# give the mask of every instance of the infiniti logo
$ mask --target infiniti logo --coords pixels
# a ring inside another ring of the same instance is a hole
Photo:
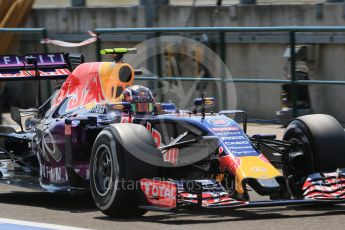
[[[268,170],[266,168],[262,167],[253,167],[249,169],[251,170],[250,171],[257,173],[260,172],[265,172]]]

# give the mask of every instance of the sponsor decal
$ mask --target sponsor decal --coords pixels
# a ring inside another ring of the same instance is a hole
[[[114,104],[112,107],[112,109],[117,110],[121,110],[125,108],[125,106],[124,105],[119,103],[120,104]]]
[[[178,156],[179,152],[179,149],[177,148],[172,148],[167,151],[167,152],[163,154],[163,158],[165,162],[169,162],[173,164],[174,165],[178,164],[177,163]]]
[[[220,137],[221,140],[226,141],[241,140],[245,140],[247,139],[243,136],[227,136],[223,137]]]
[[[68,179],[67,172],[65,167],[55,167],[48,165],[42,165],[42,166],[40,170],[41,179],[42,178],[44,183],[52,183],[50,182],[59,183],[64,183],[68,181]],[[87,165],[76,165],[74,169],[76,173],[80,175],[82,178],[86,179],[90,179],[90,171]]]
[[[239,149],[244,148],[248,148],[246,147],[250,146],[250,142],[248,141],[231,141],[227,142],[223,142],[227,145],[231,145],[229,146],[236,145],[240,145],[242,146],[233,147],[236,148],[241,148]]]
[[[24,65],[22,61],[21,57],[17,56],[0,56],[0,67],[4,67],[17,66],[24,66]]]
[[[237,131],[241,129],[238,127],[218,127],[220,128],[216,127],[218,128],[211,128],[212,131],[216,132],[220,132],[233,131]]]
[[[52,102],[52,107],[59,105],[67,97],[67,104],[65,112],[73,111],[72,110],[83,107],[91,103],[102,103],[105,99],[102,90],[101,86],[100,79],[94,71],[98,71],[98,65],[90,65],[80,66],[75,69],[73,73],[69,75],[69,76],[64,83],[61,88],[59,94]],[[85,72],[86,67],[90,68],[89,72]]]
[[[24,61],[29,57],[36,57],[37,59],[37,64],[38,66],[57,65],[62,65],[66,64],[63,54],[59,53],[53,53],[49,54],[39,54],[29,55],[22,57],[14,55],[8,55],[0,56],[0,67],[24,67]],[[27,64],[25,63],[25,65],[29,65]]]
[[[161,135],[156,129],[152,128],[152,126],[150,122],[147,122],[146,127],[151,133],[152,137],[153,137],[156,143],[157,148],[158,147],[162,145],[161,144],[162,139]]]
[[[36,57],[37,59],[37,64],[38,66],[53,65],[62,65],[66,64],[65,60],[64,59],[64,55],[60,53],[61,54],[39,54],[29,55],[24,57],[24,61],[27,57]]]
[[[250,170],[251,171],[255,173],[257,173],[261,172],[262,173],[267,171],[267,169],[263,167],[251,167]]]
[[[106,109],[105,105],[97,105],[93,107],[90,112],[93,113],[101,114],[105,114],[106,113]]]
[[[144,96],[133,96],[132,99],[134,103],[151,103],[153,102],[152,97],[143,95]],[[143,93],[145,92],[141,92],[139,93]]]
[[[215,126],[226,126],[230,125],[230,121],[228,119],[222,118],[209,118],[211,119],[207,119],[207,122],[212,125]]]
[[[141,186],[141,190],[143,191],[147,198],[148,202],[154,205],[171,208],[175,208],[176,206],[177,189],[175,183],[168,181],[153,180],[147,179],[142,179],[140,180]]]
[[[68,103],[66,108],[66,112],[79,108],[83,107],[88,104],[94,102],[100,102],[104,101],[104,98],[101,89],[100,85],[99,78],[91,78],[87,80],[85,84],[83,84],[83,87],[76,87],[76,89],[73,93],[69,95],[69,98]]]
[[[228,153],[236,157],[249,156],[258,156],[259,154],[253,147],[251,143],[244,132],[240,128],[237,124],[230,119],[216,118],[212,118],[207,121],[212,125],[210,128],[214,133],[218,137],[227,153]],[[216,125],[227,126],[225,127],[211,127]]]
[[[127,87],[131,85],[133,81],[133,79],[129,82],[121,82],[117,75],[122,66],[130,66],[127,64],[116,64],[109,62],[103,62],[101,63],[97,62],[95,63],[85,63],[78,66],[66,80],[62,86],[59,93],[52,101],[52,107],[58,106],[63,101],[67,98],[67,104],[65,108],[66,113],[75,109],[82,108],[91,103],[113,103],[118,102],[119,98],[117,94],[117,89],[121,89],[120,93]]]
[[[62,157],[62,154],[59,149],[57,145],[57,141],[54,138],[54,137],[48,129],[44,132],[44,133],[39,145],[39,151],[42,155],[44,159],[48,162],[52,161],[51,160],[50,157],[54,159],[55,162],[57,162],[61,161]]]
[[[65,169],[66,168],[57,167],[53,167],[45,165],[42,167],[41,168],[41,177],[44,179],[50,181],[48,182],[53,182],[62,183],[67,181],[67,173]]]
[[[259,154],[253,147],[248,139],[243,132],[229,132],[225,134],[227,135],[221,136],[219,137],[224,146],[229,153],[237,157],[248,156],[258,156]]]
[[[231,149],[232,154],[233,153],[235,152],[239,154],[243,153],[244,155],[245,151],[240,151],[242,152],[236,151],[234,150],[240,150],[247,149],[251,150],[252,148],[252,147],[248,145],[249,146],[228,146],[228,145],[232,145],[228,142],[225,143],[227,146],[227,149]],[[247,153],[249,153],[248,150]]]
[[[14,71],[4,72],[0,73],[0,77],[35,77],[35,71],[31,70],[25,71],[26,70],[22,70],[18,71]],[[65,75],[69,75],[70,73],[68,69],[53,69],[55,70],[39,71],[40,75],[40,77],[49,77]]]

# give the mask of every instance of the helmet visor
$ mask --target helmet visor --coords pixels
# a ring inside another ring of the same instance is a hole
[[[132,107],[133,112],[140,113],[149,113],[153,112],[153,103],[134,103],[133,102]]]

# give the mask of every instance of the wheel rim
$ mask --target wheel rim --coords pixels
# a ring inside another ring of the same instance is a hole
[[[289,154],[294,153],[302,153],[304,157],[305,160],[310,158],[312,157],[309,152],[312,151],[307,147],[310,145],[308,140],[306,136],[302,135],[301,135],[297,138],[293,138],[288,141],[295,143],[295,146]],[[291,166],[294,165],[293,162],[292,163],[289,155],[288,157],[288,163],[291,168],[290,170],[293,171],[295,171],[291,169],[295,167]],[[306,163],[303,167],[305,169],[307,168],[305,167],[310,167],[311,170],[313,166]],[[297,168],[300,170],[301,170],[301,168]]]
[[[93,174],[95,185],[96,191],[100,196],[104,196],[111,190],[113,183],[113,162],[111,152],[107,145],[101,145],[97,150],[95,157],[95,161],[93,170]]]
[[[305,175],[305,172],[301,171],[296,171],[294,164],[291,160],[289,155],[292,153],[289,153],[289,154],[285,160],[285,167],[283,167],[283,172],[286,178],[289,178],[289,176],[292,176],[292,178],[287,180],[289,181],[288,182],[290,190],[295,198],[302,198],[301,189],[302,184],[300,184],[301,181]],[[309,144],[309,140],[308,139],[305,135],[301,133],[297,133],[297,136],[288,140],[288,141],[293,142],[295,143],[295,147],[291,151],[296,153],[300,152],[308,155],[303,155],[306,157],[312,157],[307,153],[311,151],[308,148]],[[296,170],[300,170],[302,169],[298,169]],[[304,166],[307,167],[307,165]]]

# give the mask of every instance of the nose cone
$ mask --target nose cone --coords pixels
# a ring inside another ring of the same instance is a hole
[[[241,157],[241,165],[237,169],[238,176],[240,176],[243,178],[247,178],[264,179],[273,178],[277,176],[281,176],[281,175],[278,170],[274,168],[266,158],[261,154],[258,156],[253,156]]]
[[[237,169],[235,173],[236,177],[236,185],[238,184],[240,190],[241,190],[240,185],[242,186],[243,182],[247,182],[255,191],[261,195],[268,195],[274,192],[279,191],[280,187],[279,183],[277,182],[276,178],[282,176],[280,172],[270,164],[270,163],[261,153],[259,156],[255,156],[241,157],[241,165]]]
[[[269,161],[261,154],[257,156],[252,156],[236,157],[229,155],[220,158],[221,168],[227,169],[235,175],[235,188],[237,192],[241,194],[245,192],[243,186],[246,181],[254,189],[260,194],[265,195],[279,189],[279,185],[276,180],[277,177],[282,177],[281,173],[271,165]]]

